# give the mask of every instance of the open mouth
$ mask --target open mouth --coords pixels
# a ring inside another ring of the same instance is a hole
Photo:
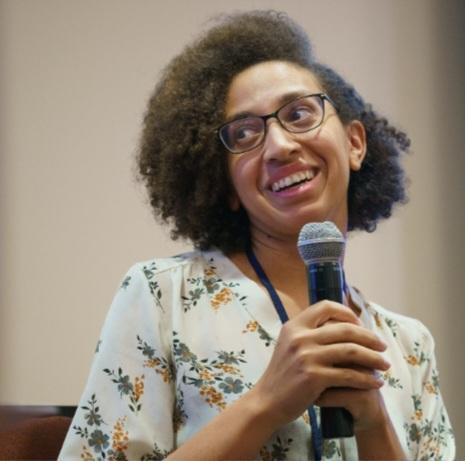
[[[308,170],[306,171],[298,172],[281,179],[281,180],[272,183],[271,188],[272,192],[278,192],[289,189],[310,181],[314,178],[316,172]]]

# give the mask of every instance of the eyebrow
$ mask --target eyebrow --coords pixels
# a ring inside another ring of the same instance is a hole
[[[277,102],[277,108],[274,110],[277,110],[284,105],[299,97],[314,93],[308,93],[308,91],[301,90],[291,91],[292,92],[285,93],[278,97]],[[251,116],[256,116],[267,115],[265,114],[259,114],[248,111],[241,111],[230,116],[226,118],[225,123],[228,123],[232,121],[244,118]]]

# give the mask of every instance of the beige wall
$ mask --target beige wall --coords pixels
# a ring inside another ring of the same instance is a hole
[[[0,0],[0,214],[1,224],[0,247],[0,356],[1,360],[0,401],[4,403],[76,403],[83,388],[92,354],[109,303],[123,273],[136,260],[171,254],[189,246],[170,242],[166,231],[153,222],[142,192],[133,182],[131,169],[145,103],[161,67],[194,36],[213,14],[234,8],[283,7],[280,1],[142,1]],[[371,298],[395,310],[420,318],[435,334],[442,379],[442,389],[459,439],[464,439],[464,358],[460,334],[464,324],[462,292],[464,247],[460,237],[465,234],[464,191],[464,67],[464,8],[461,1],[409,0],[295,1],[287,1],[285,9],[305,26],[312,37],[317,55],[347,76],[371,102],[411,134],[414,152],[405,162],[412,181],[410,203],[372,235],[356,235],[350,239],[347,262],[350,280]]]

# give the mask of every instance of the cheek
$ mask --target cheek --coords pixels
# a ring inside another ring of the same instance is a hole
[[[320,150],[325,157],[327,163],[332,166],[335,174],[348,174],[351,168],[351,162],[349,146],[347,140],[341,136],[331,136],[322,141]]]
[[[244,154],[240,156],[230,156],[228,160],[228,169],[231,182],[236,190],[240,195],[239,191],[247,189],[251,185],[256,184],[257,178],[257,163],[258,159],[254,156]]]
[[[245,180],[244,167],[239,157],[234,156],[230,155],[228,159],[228,165],[229,179],[231,187],[230,206],[234,211],[238,210],[240,206],[244,201],[243,195],[246,188],[244,178]]]

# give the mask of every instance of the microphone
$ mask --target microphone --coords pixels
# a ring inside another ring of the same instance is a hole
[[[309,223],[303,226],[300,232],[298,240],[298,251],[306,266],[308,283],[310,305],[322,300],[329,300],[342,303],[343,299],[344,279],[341,261],[345,246],[345,241],[341,233],[334,223],[327,221],[322,223]],[[323,439],[335,438],[350,437],[354,435],[352,415],[345,408],[322,407],[320,414]]]

